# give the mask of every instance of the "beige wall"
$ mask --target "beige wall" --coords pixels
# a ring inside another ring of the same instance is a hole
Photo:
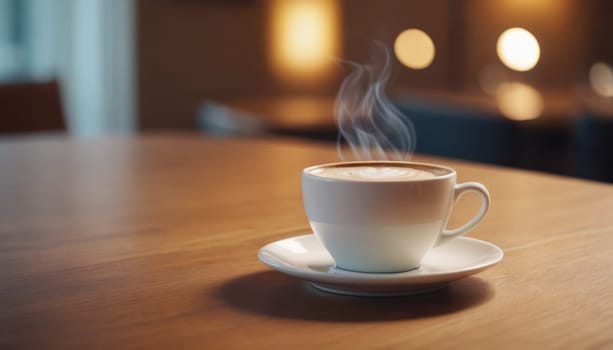
[[[479,71],[486,65],[492,63],[500,65],[495,52],[496,38],[508,27],[521,26],[533,32],[541,44],[541,61],[533,71],[514,75],[518,78],[541,87],[567,87],[584,78],[586,67],[592,60],[591,54],[602,52],[593,48],[601,39],[593,31],[597,22],[611,28],[604,10],[611,8],[605,0],[584,1],[576,0],[385,0],[381,1],[359,0],[339,0],[341,7],[341,51],[344,58],[362,61],[368,56],[369,40],[378,39],[392,47],[395,36],[404,29],[415,26],[429,33],[435,42],[437,52],[433,65],[422,71],[408,70],[396,62],[392,86],[443,90],[477,89]],[[140,124],[142,128],[194,128],[196,108],[205,99],[225,100],[244,97],[302,94],[333,96],[344,73],[340,66],[322,83],[313,86],[287,85],[275,78],[269,67],[267,32],[269,23],[267,2],[252,0],[207,1],[189,0],[139,0],[139,74]]]
[[[193,127],[195,109],[203,99],[246,94],[272,89],[263,52],[265,31],[262,6],[253,1],[233,1],[143,0],[139,2],[139,47],[140,119],[142,128],[176,127],[180,128]]]
[[[275,79],[268,65],[267,49],[267,3],[260,1],[140,0],[139,5],[139,71],[140,125],[144,128],[159,128],[163,127],[182,128],[194,127],[195,110],[204,99],[220,99],[287,94],[335,95],[344,69],[339,65],[326,82],[316,86],[288,86]],[[394,80],[395,84],[443,88],[447,86],[448,58],[445,51],[448,31],[448,0],[424,1],[383,1],[374,6],[375,2],[364,0],[341,1],[342,56],[350,59],[361,60],[367,57],[370,39],[382,40],[391,46],[396,35],[402,30],[409,27],[419,27],[430,33],[437,45],[438,54],[432,66],[423,71],[411,71],[396,64]]]

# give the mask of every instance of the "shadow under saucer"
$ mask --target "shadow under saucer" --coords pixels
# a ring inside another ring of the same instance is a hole
[[[358,322],[423,318],[452,313],[477,306],[491,299],[495,293],[486,281],[476,277],[470,277],[450,283],[447,287],[425,294],[396,297],[356,297],[331,294],[317,289],[301,280],[270,271],[245,275],[228,281],[215,290],[215,296],[224,303],[243,311],[281,318],[315,320],[337,322]]]

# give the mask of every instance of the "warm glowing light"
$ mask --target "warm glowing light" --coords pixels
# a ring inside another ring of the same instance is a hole
[[[540,48],[537,40],[530,32],[522,28],[511,28],[502,33],[498,39],[497,44],[497,53],[499,58],[508,68],[518,71],[527,71],[531,69],[537,64],[540,57]]]
[[[394,48],[395,55],[402,64],[413,69],[423,69],[429,67],[435,56],[435,47],[431,38],[424,31],[417,29],[407,29],[399,34],[395,41]]]
[[[541,94],[535,89],[529,85],[517,82],[511,83],[504,83],[499,86],[496,96],[498,107],[502,114],[510,119],[517,120],[529,120],[538,118],[544,110],[544,100]]]
[[[593,65],[590,70],[589,74],[589,78],[592,89],[599,95],[603,97],[613,97],[613,69],[607,64],[602,62],[598,62]]]
[[[334,64],[333,58],[339,55],[338,48],[338,24],[339,10],[337,0],[277,0],[271,2],[271,61],[274,72],[281,78],[291,80],[312,80],[325,77],[328,70],[332,68]]]

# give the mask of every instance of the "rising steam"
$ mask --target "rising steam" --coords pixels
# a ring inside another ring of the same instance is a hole
[[[383,65],[380,69],[373,64],[360,64],[349,61],[342,61],[352,68],[352,72],[344,80],[337,95],[335,111],[337,125],[340,131],[337,146],[339,157],[343,160],[348,160],[343,151],[343,141],[347,143],[354,159],[361,160],[409,160],[415,148],[416,138],[415,131],[411,122],[386,98],[385,89],[391,74],[391,61],[389,52],[382,43],[377,43],[377,48],[383,52]]]

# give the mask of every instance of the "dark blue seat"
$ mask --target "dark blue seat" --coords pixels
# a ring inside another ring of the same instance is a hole
[[[576,133],[577,155],[577,171],[579,176],[595,180],[613,182],[613,115],[609,115],[599,114],[591,111],[587,111],[577,120]]]
[[[412,100],[396,101],[397,108],[411,120],[415,128],[417,136],[416,152],[423,153],[510,166],[518,163],[516,127],[512,121],[501,118],[499,115],[473,109],[454,107],[449,105],[435,104]]]

